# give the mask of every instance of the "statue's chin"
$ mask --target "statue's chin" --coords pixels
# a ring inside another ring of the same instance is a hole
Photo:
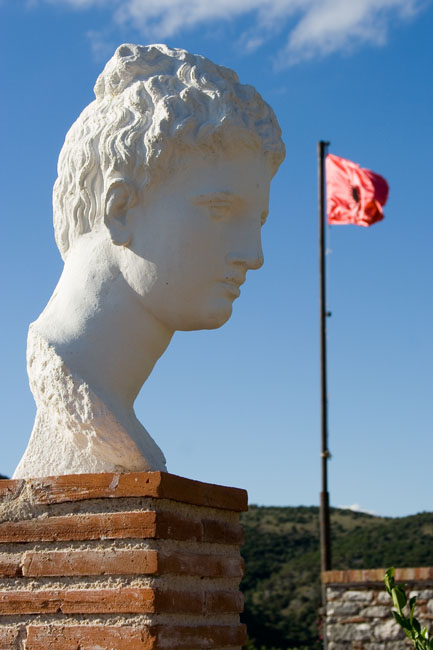
[[[208,326],[204,327],[200,329],[208,329],[210,330],[219,328],[223,326],[229,319],[231,315],[231,312],[230,314],[222,316],[217,316],[212,320],[210,320]]]
[[[217,329],[224,325],[230,318],[232,314],[232,304],[228,301],[224,301],[224,304],[214,305],[213,309],[207,311],[207,313],[198,317],[192,322],[183,324],[181,327],[176,327],[176,329],[182,331],[205,330]]]

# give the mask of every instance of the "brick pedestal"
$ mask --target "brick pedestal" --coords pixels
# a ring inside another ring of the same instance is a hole
[[[244,569],[238,549],[243,540],[238,514],[247,508],[247,496],[244,490],[201,483],[165,473],[146,473],[75,475],[26,480],[0,480],[0,650],[149,650],[154,648],[192,650],[239,648],[246,640],[245,627],[238,622],[243,603],[238,587]]]

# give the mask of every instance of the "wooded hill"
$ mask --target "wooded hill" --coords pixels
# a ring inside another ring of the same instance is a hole
[[[242,619],[248,626],[249,637],[248,650],[285,650],[289,648],[320,648],[318,612],[321,600],[319,534],[319,509],[315,507],[264,507],[250,506],[249,511],[241,516],[246,538],[242,552],[246,565],[246,571],[241,586],[245,599],[245,609]],[[433,513],[424,513],[402,518],[384,518],[347,510],[331,509],[333,569],[343,569],[433,566]]]

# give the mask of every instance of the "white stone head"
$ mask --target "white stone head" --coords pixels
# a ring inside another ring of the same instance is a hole
[[[54,187],[54,223],[56,240],[65,264],[60,280],[44,311],[30,328],[27,353],[30,384],[38,409],[29,445],[14,475],[20,477],[89,472],[165,470],[165,456],[135,416],[133,405],[139,391],[177,330],[213,329],[227,322],[248,270],[262,266],[261,227],[267,215],[270,182],[285,154],[281,133],[273,111],[252,87],[240,84],[235,73],[200,56],[161,45],[121,45],[110,60],[95,84],[96,99],[86,108],[68,132],[58,163],[58,178]]]
[[[285,155],[279,126],[272,110],[253,87],[241,84],[233,71],[216,65],[204,57],[162,45],[145,46],[126,44],[119,47],[97,80],[95,87],[96,100],[87,106],[68,133],[59,158],[58,175],[53,194],[55,237],[64,261],[77,241],[88,233],[108,234],[113,244],[124,249],[118,260],[128,284],[137,292],[146,294],[148,306],[173,329],[195,329],[220,326],[230,316],[232,303],[249,268],[258,268],[263,261],[259,238],[260,226],[266,215],[270,181]],[[217,307],[218,298],[215,294],[202,302],[205,287],[200,287],[200,276],[213,275],[208,281],[226,281],[226,306]],[[211,231],[203,232],[204,213],[208,212],[218,222]],[[248,230],[240,227],[242,212],[250,214],[253,207],[257,214],[250,219]],[[220,269],[212,267],[212,256],[225,259]],[[189,222],[182,213],[195,212],[197,219]],[[190,313],[180,317],[186,302],[190,302]],[[226,223],[234,213],[230,233]],[[171,318],[167,304],[176,317]]]

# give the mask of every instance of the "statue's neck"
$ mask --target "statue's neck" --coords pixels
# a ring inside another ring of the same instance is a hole
[[[14,474],[15,478],[23,478],[72,473],[143,471],[166,471],[165,458],[158,446],[132,412],[119,412],[114,403],[100,397],[84,379],[69,368],[65,361],[37,330],[33,323],[29,331],[27,354],[29,379],[37,407],[37,412],[31,437],[27,449]]]
[[[155,364],[170,342],[173,332],[157,320],[146,310],[145,306],[128,285],[120,273],[109,268],[96,272],[86,273],[86,268],[77,268],[68,261],[58,284],[46,308],[33,326],[35,333],[39,334],[56,352],[63,360],[71,371],[76,374],[115,412],[124,413],[131,411],[136,397]]]

